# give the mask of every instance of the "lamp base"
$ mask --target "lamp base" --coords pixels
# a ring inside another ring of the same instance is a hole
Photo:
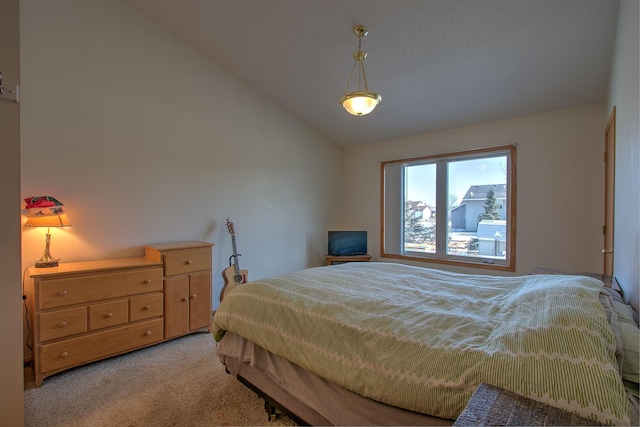
[[[50,243],[51,237],[48,231],[46,235],[45,245],[45,249],[43,255],[41,259],[35,262],[35,268],[44,268],[57,267],[59,264],[57,259],[53,258],[50,252]]]
[[[38,268],[44,268],[57,267],[59,264],[58,260],[56,260],[46,261],[40,260],[35,262],[35,267]]]

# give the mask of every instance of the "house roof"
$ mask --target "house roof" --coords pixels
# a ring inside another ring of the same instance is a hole
[[[409,208],[410,209],[416,211],[423,211],[427,206],[424,202],[420,201],[412,201],[410,200],[406,202]]]
[[[325,136],[343,146],[396,139],[441,130],[559,109],[604,102],[616,32],[619,2],[612,0],[296,0],[123,0],[141,14],[176,36]],[[382,102],[370,115],[359,117],[348,115],[337,101],[345,92],[358,44],[352,28],[364,24],[370,33],[362,39],[362,49],[368,53],[365,65],[369,89],[382,95]]]
[[[476,185],[470,186],[468,190],[462,200],[462,201],[477,200],[485,200],[490,189],[493,188],[495,195],[496,199],[506,199],[506,184],[491,184],[487,185]]]

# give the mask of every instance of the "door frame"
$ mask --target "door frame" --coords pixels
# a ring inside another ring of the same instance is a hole
[[[614,106],[611,112],[604,133],[605,137],[604,145],[604,211],[603,244],[602,255],[603,253],[603,274],[613,276],[613,268],[614,258],[613,254],[614,242],[614,219],[615,197],[615,143],[616,137],[615,133],[616,117],[616,107]]]

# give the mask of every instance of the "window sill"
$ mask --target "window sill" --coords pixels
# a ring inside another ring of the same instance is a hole
[[[463,261],[448,259],[424,257],[390,254],[386,254],[382,253],[381,258],[389,258],[437,264],[458,266],[471,268],[484,269],[495,271],[515,272],[515,261],[512,262],[512,265],[494,264],[478,260],[479,261]]]

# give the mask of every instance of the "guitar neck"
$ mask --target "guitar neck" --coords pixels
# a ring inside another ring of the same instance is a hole
[[[232,235],[232,242],[233,254],[234,264],[235,274],[238,275],[240,274],[240,270],[236,245],[235,235],[236,234]]]

